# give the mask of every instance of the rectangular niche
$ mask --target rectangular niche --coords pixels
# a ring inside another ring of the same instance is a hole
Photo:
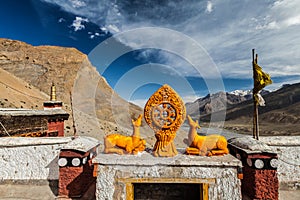
[[[126,200],[186,200],[184,199],[191,200],[209,200],[208,193],[208,189],[210,184],[215,184],[215,179],[167,179],[147,178],[145,179],[119,179],[118,182],[122,182],[126,184],[126,190],[127,196]]]
[[[201,194],[203,194],[203,184],[177,183],[135,183],[133,184],[134,194],[134,200],[185,200],[183,199],[192,200],[196,200],[203,199]]]

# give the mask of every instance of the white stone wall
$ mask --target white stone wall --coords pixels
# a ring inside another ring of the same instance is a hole
[[[214,179],[216,183],[209,183],[209,199],[230,200],[241,200],[241,182],[237,177],[237,166],[241,165],[231,158],[231,156],[227,156],[216,158],[179,155],[174,158],[157,158],[149,155],[148,158],[142,159],[147,155],[137,156],[128,156],[106,155],[100,155],[92,161],[99,164],[96,188],[96,198],[99,200],[105,199],[109,200],[120,199],[126,199],[126,186],[124,182],[117,180],[142,179],[153,179],[154,183],[156,178],[158,180],[167,179],[174,179],[178,183],[184,183],[184,180],[201,179],[205,180]]]
[[[57,180],[59,175],[57,162],[60,150],[62,146],[71,141],[71,138],[0,138],[0,181],[11,180]]]
[[[277,150],[279,159],[278,173],[279,181],[282,182],[288,183],[289,182],[298,182],[299,188],[300,186],[300,146],[289,146],[291,147],[285,146],[280,147],[276,146],[278,147],[273,147]]]
[[[100,164],[98,173],[96,191],[96,198],[99,200],[105,199],[109,200],[120,199],[126,199],[126,188],[124,184],[122,188],[121,186],[115,184],[115,178],[128,177],[128,176],[148,178],[184,178],[182,179],[191,178],[197,178],[201,179],[210,178],[215,178],[216,183],[209,185],[209,199],[229,200],[240,200],[241,198],[240,180],[237,179],[237,172],[236,168],[225,168],[203,167],[175,167],[153,166],[149,167],[145,166],[143,167],[129,166],[115,166],[111,167],[107,166],[101,166]]]
[[[279,181],[281,186],[285,185],[289,187],[293,187],[300,188],[300,137],[298,136],[277,136],[275,137],[263,137],[260,139],[274,149],[274,151],[278,153],[279,162],[278,169],[278,175]]]

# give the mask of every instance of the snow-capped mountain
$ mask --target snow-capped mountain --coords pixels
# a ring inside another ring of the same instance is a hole
[[[220,92],[213,94],[209,94],[206,96],[202,98],[200,98],[195,101],[191,103],[187,103],[186,105],[187,113],[190,115],[194,115],[194,116],[210,114],[212,112],[216,112],[227,109],[234,106],[235,105],[243,102],[252,99],[252,90],[233,90],[235,91],[227,92]],[[271,93],[267,90],[263,90],[259,93],[263,96],[269,93]]]
[[[239,96],[243,96],[252,95],[252,90],[235,90],[227,93],[230,94],[231,94]]]

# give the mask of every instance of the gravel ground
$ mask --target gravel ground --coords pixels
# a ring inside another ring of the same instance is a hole
[[[300,199],[300,190],[279,190],[279,200],[296,200]]]

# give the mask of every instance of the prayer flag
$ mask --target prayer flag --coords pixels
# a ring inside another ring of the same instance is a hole
[[[253,72],[254,83],[253,94],[258,94],[258,92],[264,88],[266,86],[270,84],[272,84],[272,79],[271,81],[270,75],[262,71],[262,68],[255,62],[254,61],[253,66],[254,74]]]

